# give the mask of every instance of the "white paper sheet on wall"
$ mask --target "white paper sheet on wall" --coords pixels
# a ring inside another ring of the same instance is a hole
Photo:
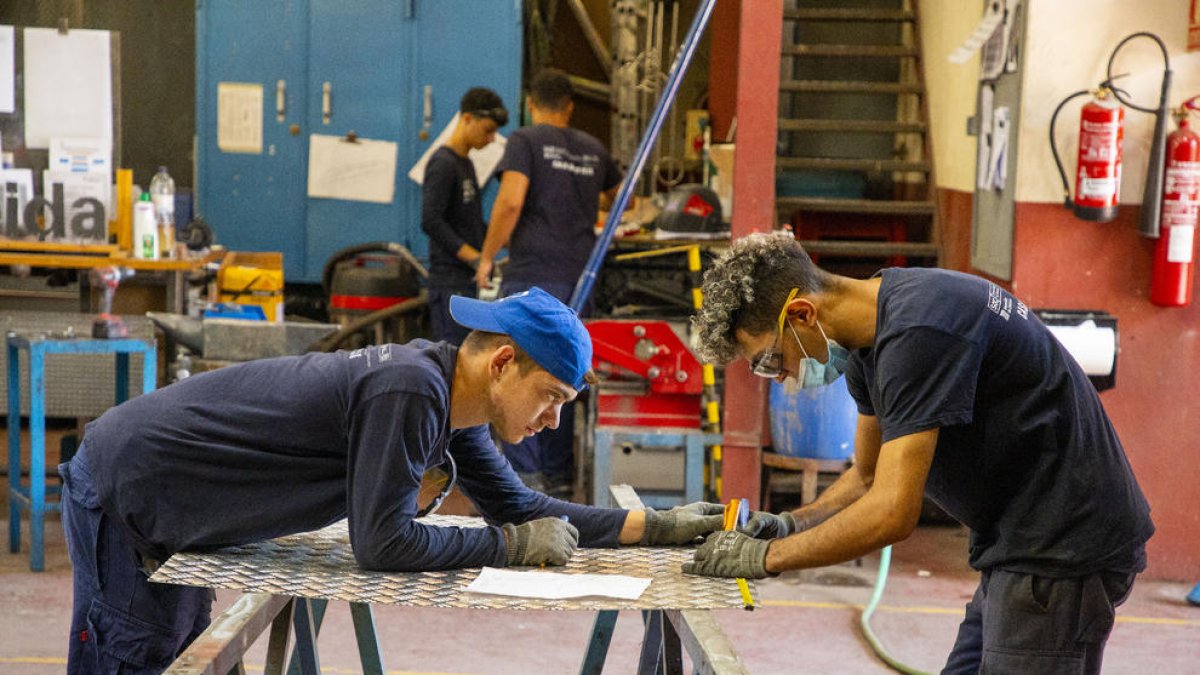
[[[9,25],[0,25],[0,113],[15,113],[15,36],[14,27]]]
[[[113,214],[111,207],[113,186],[111,174],[98,172],[84,173],[76,173],[68,171],[48,171],[43,171],[43,189],[45,198],[49,201],[53,200],[54,194],[53,186],[57,184],[62,185],[63,195],[61,204],[57,204],[64,215],[63,229],[65,233],[64,241],[88,241],[88,237],[75,236],[70,224],[78,214],[95,215],[94,205],[83,204],[76,207],[76,202],[81,199],[94,199],[100,202],[105,211],[101,223],[105,223]],[[95,239],[102,243],[106,242],[105,228],[92,223],[87,227],[97,227],[98,231],[89,239]]]
[[[325,198],[382,203],[391,203],[394,195],[397,155],[397,143],[388,141],[358,139],[352,142],[338,136],[314,134],[310,136],[308,174],[308,197]]]
[[[98,173],[111,174],[111,146],[106,139],[51,138],[49,149],[49,169],[56,171],[65,171],[79,173]]]
[[[82,137],[105,138],[111,146],[113,128],[110,35],[109,31],[74,29],[63,35],[55,29],[25,28],[23,32],[24,42],[24,105],[25,145],[31,148],[47,148],[52,137]]]
[[[481,149],[470,151],[468,155],[474,166],[478,185],[483,187],[492,174],[502,158],[507,141],[503,135],[497,133],[493,142]],[[453,130],[459,121],[460,114],[456,113],[435,139],[416,163],[412,166],[407,175],[414,182],[419,185],[423,184],[425,170],[429,160],[434,152],[448,141]]]
[[[252,83],[220,82],[218,86],[217,145],[222,152],[233,153],[260,154],[262,150],[263,136],[263,85]]]

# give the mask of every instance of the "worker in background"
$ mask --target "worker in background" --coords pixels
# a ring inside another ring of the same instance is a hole
[[[704,276],[704,305],[693,322],[702,356],[720,364],[744,356],[756,375],[807,388],[825,386],[844,373],[859,410],[855,463],[813,503],[782,514],[756,512],[742,531],[712,534],[683,571],[712,576],[760,578],[786,571],[849,561],[909,537],[917,524],[925,494],[971,530],[969,562],[982,575],[945,668],[945,673],[1098,673],[1116,608],[1129,594],[1136,574],[1145,568],[1145,543],[1154,531],[1146,501],[1096,391],[1076,362],[1027,306],[988,280],[947,270],[890,268],[864,281],[820,271],[792,236],[759,234],[740,239]]]
[[[479,288],[490,288],[493,260],[503,246],[508,246],[509,260],[504,272],[499,295],[507,296],[537,285],[561,300],[568,301],[596,242],[595,227],[602,194],[610,202],[621,179],[619,168],[601,143],[594,137],[568,126],[574,109],[571,83],[563,73],[549,68],[534,76],[526,102],[534,123],[511,134],[497,170],[502,176],[475,277]],[[505,445],[503,450],[526,484],[555,496],[570,498],[573,480],[573,413],[568,406],[558,429],[514,445]]]
[[[430,238],[430,272],[428,284],[428,304],[434,339],[460,345],[470,330],[451,319],[448,308],[450,297],[456,295],[476,297],[474,275],[486,229],[482,214],[481,193],[473,163],[468,156],[471,150],[482,149],[494,141],[496,130],[507,123],[508,114],[499,95],[487,88],[472,88],[465,93],[460,102],[460,114],[447,142],[433,153],[426,167],[422,189],[422,229]]]
[[[347,517],[350,542],[358,565],[367,570],[414,571],[489,566],[564,565],[577,546],[614,547],[620,544],[681,544],[720,528],[721,516],[702,514],[700,507],[679,507],[665,512],[604,509],[558,501],[526,488],[495,448],[488,425],[510,443],[558,425],[560,411],[592,379],[590,338],[575,313],[539,288],[492,303],[456,296],[449,303],[454,319],[473,330],[461,346],[417,340],[405,345],[389,344],[330,354],[318,353],[248,362],[193,376],[115,407],[88,425],[83,443],[71,462],[61,465],[64,528],[74,573],[74,600],[68,661],[69,673],[160,672],[209,624],[212,590],[147,582],[148,576],[173,553],[243,544],[323,527]],[[441,527],[419,521],[418,493],[425,470],[444,466],[487,520],[488,527]]]

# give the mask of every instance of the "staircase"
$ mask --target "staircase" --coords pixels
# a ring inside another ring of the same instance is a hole
[[[940,250],[926,97],[922,72],[916,0],[786,0],[784,11],[776,201],[778,221],[791,225],[808,252],[827,270],[854,276],[866,276],[883,266],[938,266]]]

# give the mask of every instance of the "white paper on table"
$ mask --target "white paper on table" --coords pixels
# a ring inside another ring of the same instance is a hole
[[[108,31],[73,29],[64,35],[54,29],[24,28],[24,114],[26,147],[47,148],[52,137],[96,137],[108,139],[110,144],[113,133],[110,35]]]
[[[64,230],[69,238],[74,236],[71,231],[70,224],[75,215],[81,212],[89,214],[94,213],[94,207],[85,205],[75,206],[77,200],[85,198],[96,199],[103,205],[106,220],[115,220],[111,205],[113,186],[111,174],[105,173],[75,173],[67,171],[52,171],[48,170],[43,172],[43,190],[45,199],[49,201],[53,199],[53,184],[63,185],[63,202],[61,206],[65,217]]]
[[[596,574],[567,574],[543,571],[518,571],[484,567],[478,577],[466,588],[467,592],[545,599],[558,599],[599,596],[633,600],[638,598],[651,583],[652,579],[618,575]]]
[[[111,176],[111,144],[106,138],[55,138],[50,139],[49,154],[49,168],[53,171],[65,171],[79,173],[97,173]]]
[[[981,20],[963,43],[950,54],[948,58],[949,62],[956,64],[962,64],[968,61],[974,53],[980,49],[994,34],[1004,18],[1004,3],[1000,0],[994,0],[989,3]]]
[[[474,165],[478,186],[484,186],[495,170],[503,155],[507,140],[503,135],[497,133],[493,142],[481,149],[473,149],[468,153],[468,157]],[[426,167],[433,153],[448,141],[460,117],[460,113],[456,113],[450,121],[434,140],[426,151],[410,169],[407,175],[415,183],[422,186]]]
[[[15,113],[15,37],[14,27],[10,25],[0,25],[0,113]]]
[[[0,209],[0,223],[4,224],[5,230],[9,229],[10,224],[4,221],[7,211],[7,204],[10,199],[15,198],[17,202],[16,216],[17,222],[14,226],[21,225],[26,204],[33,198],[33,173],[31,169],[23,168],[19,169],[0,169],[0,201],[5,207]],[[15,192],[10,191],[10,184],[14,185]]]
[[[339,136],[312,134],[310,138],[308,173],[308,197],[325,198],[384,203],[391,203],[394,195],[397,154],[397,143],[388,141],[360,139],[351,141]]]
[[[217,142],[219,150],[228,153],[260,154],[262,150],[263,136],[263,85],[254,83],[220,82],[218,86]]]

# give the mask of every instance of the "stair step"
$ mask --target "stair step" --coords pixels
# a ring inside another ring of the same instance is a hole
[[[780,131],[833,132],[864,133],[892,133],[923,132],[927,126],[922,122],[907,122],[880,120],[848,120],[826,119],[795,119],[782,118],[777,122]]]
[[[911,10],[877,9],[804,8],[806,9],[784,9],[784,20],[831,21],[861,21],[884,22],[907,22],[915,20],[914,14]]]
[[[926,160],[864,159],[844,158],[791,157],[778,157],[776,161],[777,168],[782,169],[848,170],[890,172],[928,172],[930,168],[930,162]]]
[[[866,256],[875,257],[904,256],[918,258],[937,258],[939,250],[936,244],[928,242],[851,241],[847,240],[801,240],[800,243],[809,254],[813,254],[838,257],[851,257]]]
[[[843,199],[808,197],[776,197],[776,209],[789,211],[800,210],[819,212],[898,215],[933,215],[935,206],[932,201],[849,199]]]
[[[864,57],[894,58],[911,57],[919,56],[920,51],[917,47],[900,45],[865,45],[843,44],[795,44],[782,47],[782,54],[787,56]]]
[[[923,93],[923,87],[917,83],[823,80],[785,80],[780,82],[780,90],[787,92],[846,93]]]

